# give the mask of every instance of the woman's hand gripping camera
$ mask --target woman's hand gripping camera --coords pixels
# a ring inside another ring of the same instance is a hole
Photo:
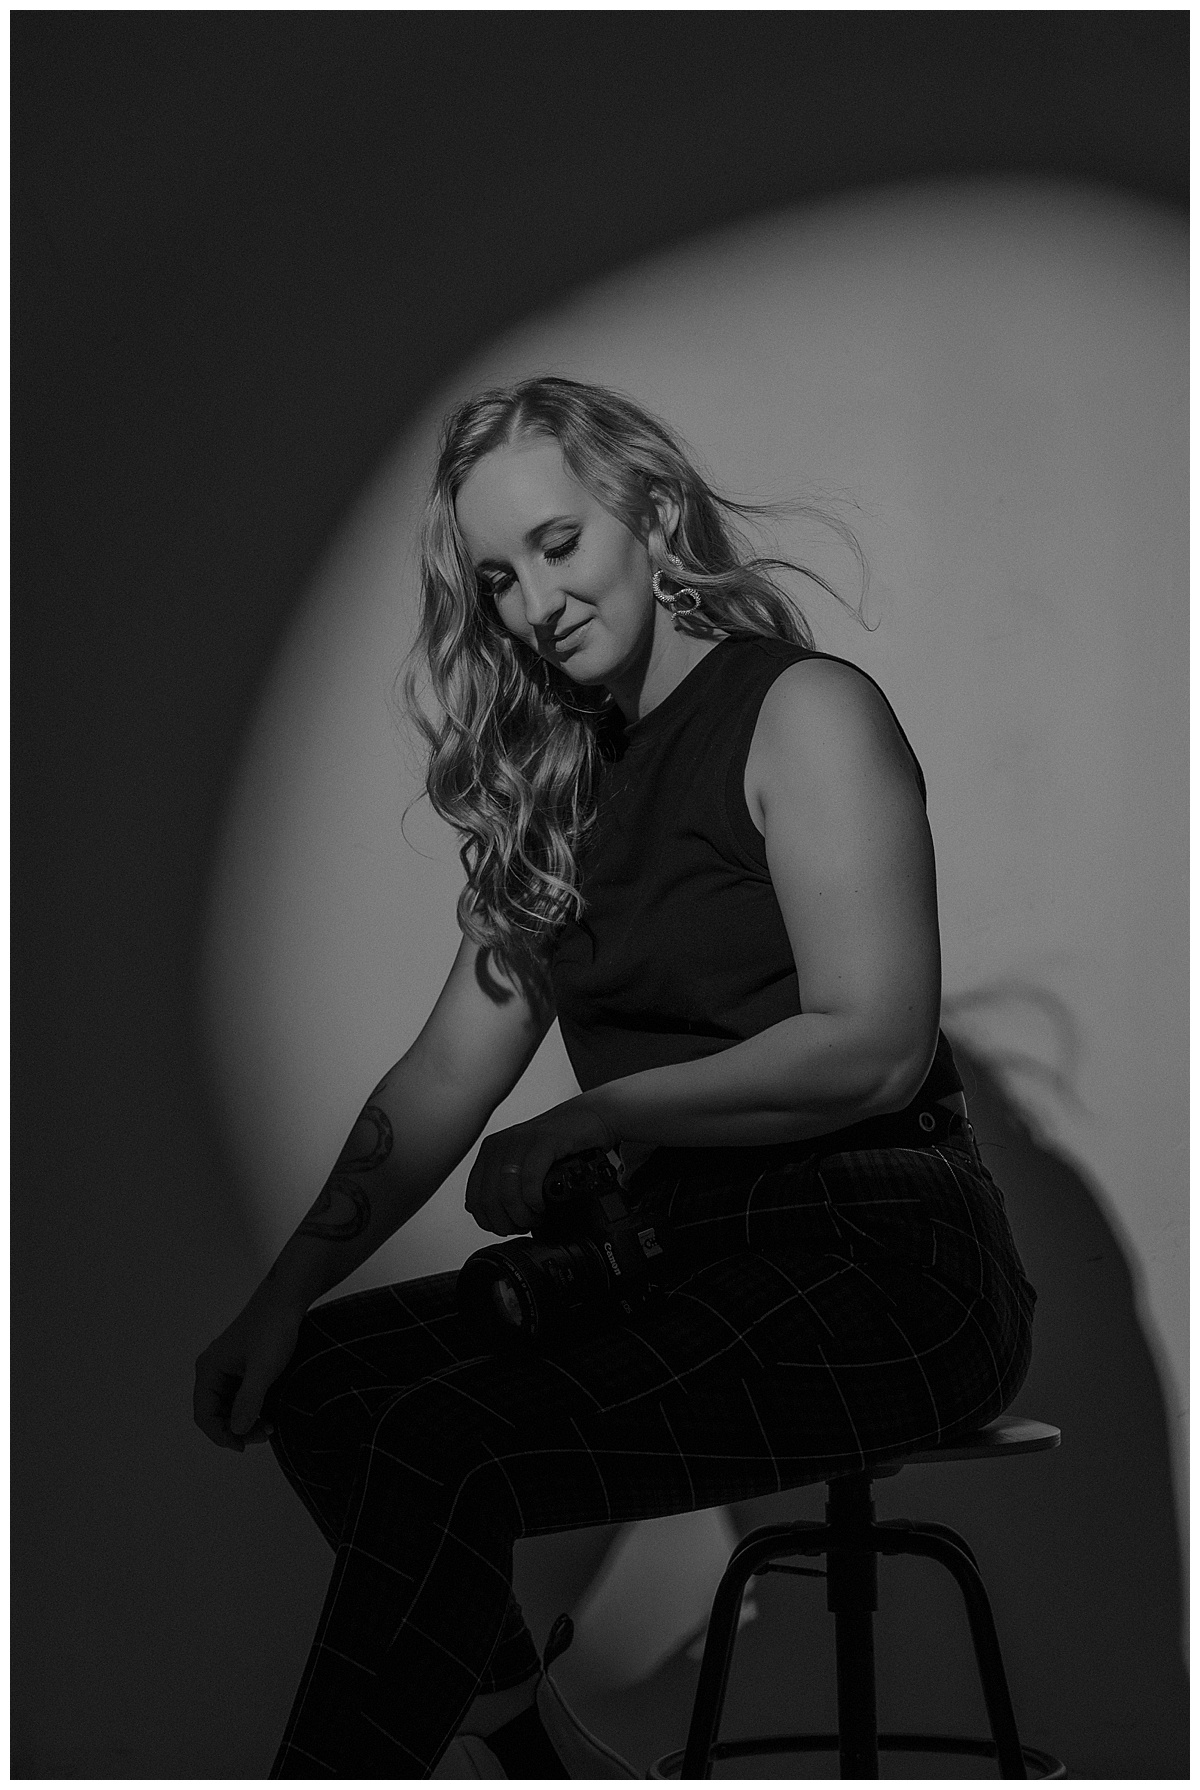
[[[532,1119],[485,1137],[467,1181],[465,1207],[483,1229],[500,1236],[520,1235],[529,1232],[544,1213],[543,1183],[549,1170],[558,1159],[590,1149],[612,1150],[617,1145],[606,1122],[580,1098],[556,1106]]]

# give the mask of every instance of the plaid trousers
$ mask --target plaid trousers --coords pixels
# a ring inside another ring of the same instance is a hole
[[[513,1542],[541,1533],[662,1516],[778,1492],[971,1431],[1005,1411],[1028,1373],[1034,1300],[1007,1223],[1002,1196],[978,1157],[968,1125],[958,1121],[953,1136],[935,1147],[805,1155],[805,1145],[658,1151],[631,1178],[667,1238],[671,1265],[664,1298],[636,1320],[538,1352],[493,1351],[464,1326],[455,1308],[453,1273],[368,1291],[318,1306],[306,1316],[295,1356],[267,1399],[277,1460],[336,1555],[332,1580],[271,1777],[428,1777],[477,1694],[518,1684],[539,1668],[538,1654],[511,1591]]]

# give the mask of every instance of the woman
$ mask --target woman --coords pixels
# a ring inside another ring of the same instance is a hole
[[[976,1429],[1006,1409],[1028,1371],[1032,1301],[997,1190],[977,1156],[952,1055],[939,1030],[940,974],[934,864],[920,769],[886,700],[865,673],[814,651],[806,625],[733,525],[741,506],[714,494],[671,432],[617,393],[547,377],[468,401],[448,420],[424,532],[422,638],[441,717],[414,712],[430,743],[430,799],[463,834],[462,946],[421,1035],[372,1093],[325,1188],[247,1307],[198,1361],[196,1419],[215,1442],[239,1449],[264,1437],[337,1555],[333,1580],[273,1776],[634,1776],[575,1723],[549,1682],[511,1592],[512,1544],[523,1535],[669,1514],[778,1491]],[[620,1149],[626,1184],[667,1242],[664,1297],[634,1319],[524,1353],[496,1349],[461,1321],[448,1274],[309,1307],[367,1257],[447,1180],[522,1074],[557,1013],[582,1094],[484,1140],[467,1183],[467,1206],[484,1230],[509,1237],[536,1223],[550,1166],[576,1151]]]

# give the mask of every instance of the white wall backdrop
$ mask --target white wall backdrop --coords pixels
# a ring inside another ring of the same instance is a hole
[[[457,841],[422,801],[399,826],[421,776],[389,713],[389,688],[415,626],[414,530],[444,409],[480,384],[547,370],[621,386],[679,428],[723,487],[748,497],[814,496],[833,504],[860,535],[872,570],[868,634],[821,593],[798,588],[821,647],[857,661],[886,688],[924,765],[939,861],[947,1027],[995,1065],[1034,1125],[1086,1175],[1124,1242],[1173,1421],[1181,1476],[1187,1352],[1186,1143],[1187,350],[1187,255],[1182,227],[1150,206],[1064,185],[954,183],[882,191],[758,219],[635,266],[498,342],[457,375],[384,466],[296,614],[250,736],[213,882],[207,980],[211,1048],[233,1140],[254,1198],[265,1265],[310,1204],[370,1087],[419,1031],[456,949]],[[460,1210],[468,1162],[417,1219],[340,1290],[455,1266],[484,1239]],[[555,1029],[496,1126],[564,1098],[575,1086]],[[857,598],[854,562],[833,536],[797,523],[775,536]]]

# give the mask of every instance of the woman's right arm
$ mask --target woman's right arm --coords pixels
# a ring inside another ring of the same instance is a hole
[[[213,1441],[236,1448],[266,1435],[258,1421],[263,1396],[291,1358],[302,1317],[314,1301],[357,1268],[437,1191],[478,1139],[497,1105],[514,1088],[553,1021],[553,1007],[536,1004],[513,980],[497,971],[489,954],[464,937],[439,998],[416,1041],[372,1092],[317,1199],[242,1312],[198,1360],[194,1409],[197,1423]]]

